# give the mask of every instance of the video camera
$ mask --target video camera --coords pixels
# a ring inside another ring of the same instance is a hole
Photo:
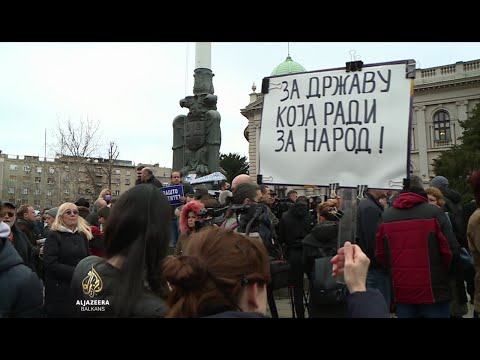
[[[294,204],[293,203],[289,198],[277,198],[273,204],[272,203],[271,209],[274,215],[279,219],[281,219],[283,213],[289,210],[290,206]]]
[[[204,227],[211,225],[216,225],[220,226],[224,219],[225,212],[227,211],[228,207],[221,208],[205,208],[198,211],[197,216],[198,220],[195,221],[195,229],[198,230]]]

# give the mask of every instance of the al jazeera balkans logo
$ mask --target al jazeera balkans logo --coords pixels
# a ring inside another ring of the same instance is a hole
[[[103,283],[101,278],[92,265],[92,267],[85,278],[82,281],[82,292],[93,300],[77,300],[76,303],[77,306],[81,306],[81,311],[105,311],[105,307],[110,305],[108,300],[102,300],[92,299],[103,289]]]

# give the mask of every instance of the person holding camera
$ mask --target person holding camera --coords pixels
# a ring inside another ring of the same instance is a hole
[[[305,318],[304,297],[304,269],[302,256],[303,252],[302,240],[310,233],[310,224],[307,200],[305,196],[300,196],[294,204],[290,207],[288,211],[283,214],[279,224],[278,233],[278,239],[281,244],[285,246],[286,252],[286,258],[290,265],[289,284],[289,288],[293,289],[294,307],[297,318]]]
[[[205,209],[205,207],[203,203],[197,200],[193,200],[184,205],[181,212],[180,217],[180,231],[181,233],[176,246],[175,250],[174,255],[177,256],[181,255],[186,246],[190,239],[192,234],[196,232],[196,222],[198,218],[198,214],[200,210]]]

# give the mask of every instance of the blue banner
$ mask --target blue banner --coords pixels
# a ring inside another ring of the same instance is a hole
[[[181,204],[180,197],[184,197],[184,192],[183,187],[182,185],[178,185],[176,186],[170,186],[161,188],[160,190],[162,190],[167,197],[171,205]]]

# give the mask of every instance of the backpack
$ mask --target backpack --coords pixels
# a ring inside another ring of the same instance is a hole
[[[348,293],[348,289],[346,284],[338,283],[336,279],[332,275],[332,265],[331,260],[334,256],[327,256],[314,259],[316,260],[312,271],[310,285],[310,303],[317,305],[331,305],[343,303]]]

